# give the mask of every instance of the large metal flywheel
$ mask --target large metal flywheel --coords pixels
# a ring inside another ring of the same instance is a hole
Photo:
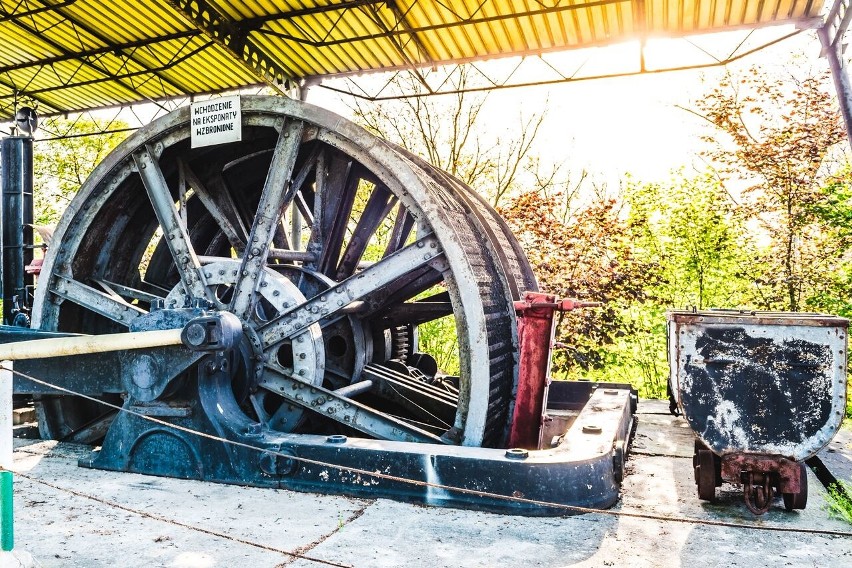
[[[226,412],[240,413],[239,423],[254,423],[274,433],[359,433],[382,439],[420,439],[489,447],[503,444],[517,372],[517,335],[512,301],[536,285],[529,264],[503,221],[478,195],[457,180],[332,113],[306,104],[278,97],[242,97],[242,141],[191,149],[189,108],[183,108],[137,131],[96,168],[63,216],[46,259],[35,298],[33,328],[95,335],[141,329],[157,321],[156,313],[182,309],[232,312],[242,323],[244,339],[229,366]],[[42,396],[38,402],[42,435],[93,442],[105,432],[113,414],[96,403],[72,396]],[[458,373],[445,373],[437,353],[429,351],[419,337],[418,327],[441,318],[456,330]],[[188,364],[176,379],[161,388],[133,375],[123,378],[131,397],[142,403],[165,401],[197,372]],[[103,395],[117,402],[125,392]]]

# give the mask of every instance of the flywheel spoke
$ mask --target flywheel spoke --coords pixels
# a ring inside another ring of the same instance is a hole
[[[101,279],[97,279],[93,281],[101,286],[108,294],[122,298],[123,296],[142,301],[149,304],[156,301],[164,298],[164,296],[158,296],[132,287]]]
[[[349,398],[342,397],[330,390],[307,384],[279,369],[268,367],[259,386],[278,395],[297,405],[317,410],[333,420],[342,422],[355,429],[380,439],[435,443],[445,443],[441,438],[405,422],[376,411]]]
[[[292,198],[293,194],[290,177],[294,168],[304,123],[289,119],[283,127],[276,143],[256,214],[234,291],[231,309],[240,319],[248,320],[254,304],[256,287],[261,273],[265,266],[273,238],[281,225],[280,220],[284,209]]]
[[[163,173],[156,159],[153,148],[147,145],[133,154],[133,158],[152,204],[159,223],[186,292],[194,297],[211,299],[200,270],[200,264],[193,248],[186,228],[180,220]]]
[[[350,217],[361,178],[356,170],[360,169],[349,161],[335,155],[332,159],[326,161],[327,170],[323,171],[318,168],[312,232],[312,241],[321,241],[321,256],[316,266],[320,272],[331,276],[336,271],[345,233]]]
[[[53,293],[60,297],[73,302],[93,312],[126,326],[137,317],[147,312],[115,295],[107,294],[70,278],[58,277],[52,289]]]
[[[383,256],[387,256],[400,249],[405,243],[411,233],[414,223],[414,219],[404,206],[400,204],[397,210],[397,214],[387,246]]]
[[[294,309],[287,311],[258,330],[262,342],[265,347],[270,347],[285,339],[296,335],[321,320],[331,319],[337,314],[343,315],[346,307],[372,292],[379,289],[410,272],[434,261],[442,255],[442,251],[434,235],[429,235],[343,281],[311,299]]]
[[[242,252],[245,248],[247,240],[247,234],[246,229],[236,211],[236,207],[230,194],[224,186],[224,180],[218,175],[209,189],[187,163],[183,161],[184,174],[187,181],[227,238],[232,247],[236,250]]]
[[[413,302],[397,303],[380,314],[379,318],[385,327],[395,327],[403,325],[418,325],[453,314],[452,306],[448,294],[442,293],[434,296]]]
[[[388,214],[398,199],[384,186],[378,186],[371,193],[364,210],[348,242],[338,267],[335,279],[341,280],[349,276],[354,272],[366,249],[373,234]]]

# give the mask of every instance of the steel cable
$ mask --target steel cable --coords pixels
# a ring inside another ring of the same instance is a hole
[[[418,480],[337,464],[330,463],[267,449],[205,433],[139,413],[71,390],[36,378],[16,370],[0,366],[0,369],[8,370],[33,382],[104,405],[120,412],[124,412],[166,427],[222,443],[270,454],[286,459],[391,481],[457,493],[553,509],[560,509],[568,513],[592,514],[687,524],[787,533],[808,534],[852,538],[852,531],[802,528],[762,525],[683,517],[677,517],[668,515],[622,511],[604,510],[493,493]]]
[[[245,539],[173,519],[154,513],[143,511],[102,498],[57,485],[19,471],[13,471],[14,475],[41,485],[82,498],[94,501],[104,505],[147,518],[217,537],[263,550],[282,554],[295,559],[304,560],[338,568],[352,568],[352,565],[342,564],[310,556]]]

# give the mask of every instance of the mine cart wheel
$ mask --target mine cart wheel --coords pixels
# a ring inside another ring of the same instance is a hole
[[[800,463],[800,491],[796,493],[783,493],[783,499],[786,511],[791,511],[795,509],[802,510],[806,508],[808,496],[807,469],[805,463]]]
[[[699,498],[702,500],[711,502],[715,500],[716,478],[716,473],[715,454],[709,450],[698,450],[695,468],[695,474]]]
[[[301,406],[278,392],[293,381],[344,393],[388,421],[400,420],[445,440],[472,446],[498,446],[504,442],[517,367],[517,332],[512,301],[536,287],[530,266],[502,219],[467,186],[328,111],[280,97],[242,97],[242,140],[237,142],[191,149],[190,108],[183,108],[137,131],[95,169],[64,214],[45,260],[34,305],[33,326],[46,330],[95,334],[127,331],[133,320],[157,308],[205,307],[234,312],[249,337],[233,373],[233,395],[244,416],[273,431],[305,433],[350,433],[343,421]],[[77,397],[59,396],[38,400],[42,435],[93,442],[104,433],[103,409]],[[447,345],[418,345],[418,325],[443,322],[445,336],[454,340],[458,378],[437,371]],[[370,380],[383,388],[368,390],[361,387]]]

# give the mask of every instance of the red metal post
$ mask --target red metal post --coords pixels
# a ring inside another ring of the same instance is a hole
[[[569,311],[580,308],[600,306],[599,302],[586,302],[570,299],[557,300],[555,296],[536,292],[526,292],[523,301],[517,301],[513,304],[517,313],[519,345],[519,375],[512,422],[509,433],[508,444],[509,448],[539,449],[541,443],[540,438],[544,423],[550,377],[551,357],[555,332],[554,315],[555,311]]]
[[[518,325],[519,347],[519,375],[512,423],[510,428],[508,444],[510,448],[537,449],[543,422],[550,376],[551,349],[554,335],[554,314],[558,306],[555,296],[534,292],[526,292],[524,300],[515,303]]]

